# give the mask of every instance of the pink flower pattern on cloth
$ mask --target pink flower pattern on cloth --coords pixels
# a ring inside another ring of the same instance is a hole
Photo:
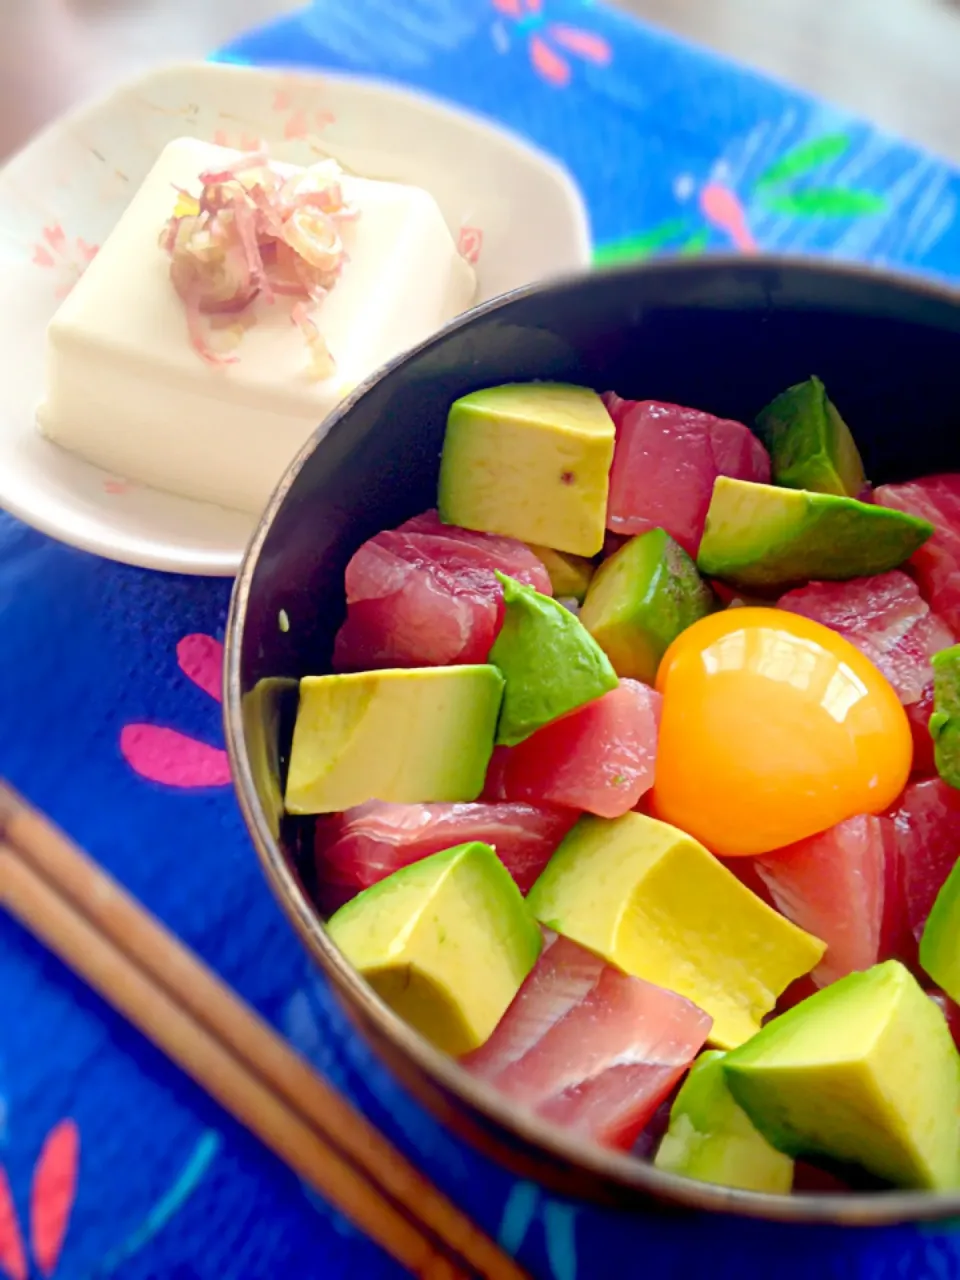
[[[80,1135],[74,1120],[66,1119],[59,1122],[48,1134],[34,1169],[30,1198],[29,1225],[30,1253],[40,1276],[52,1277],[56,1271],[75,1199],[79,1163]],[[30,1273],[27,1248],[19,1223],[5,1170],[0,1165],[0,1270],[11,1280],[28,1280]]]
[[[532,65],[542,79],[554,87],[565,87],[571,81],[572,69],[565,53],[570,53],[587,62],[601,67],[609,64],[612,59],[612,51],[607,40],[598,34],[563,23],[549,21],[544,10],[544,0],[492,0],[494,9],[500,14],[514,22],[517,34],[526,37],[529,57]]]
[[[230,772],[227,754],[222,747],[211,745],[169,727],[147,723],[132,723],[124,726],[120,736],[120,750],[125,759],[137,774],[153,782],[182,789],[217,787],[230,785]],[[219,703],[222,699],[221,685],[224,645],[212,636],[198,633],[184,636],[177,645],[178,667],[192,683]]]

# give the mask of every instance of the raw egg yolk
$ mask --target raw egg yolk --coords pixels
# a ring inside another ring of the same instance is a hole
[[[707,616],[682,633],[668,649],[658,670],[657,683],[663,702],[652,804],[655,815],[691,834],[720,856],[759,855],[808,837],[856,814],[880,812],[890,805],[906,784],[912,763],[912,741],[907,717],[891,686],[872,663],[843,638],[818,623],[783,610],[744,607]]]

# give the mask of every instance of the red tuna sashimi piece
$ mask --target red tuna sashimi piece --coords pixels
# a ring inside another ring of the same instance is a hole
[[[757,896],[769,906],[775,906],[769,890],[758,869],[756,857],[733,857],[728,859],[717,858],[744,886]]]
[[[436,510],[431,509],[406,521],[397,528],[396,532],[424,535],[445,539],[460,548],[473,547],[485,553],[485,562],[520,581],[527,583],[545,594],[552,594],[549,573],[537,555],[524,543],[512,537],[481,532],[442,522]]]
[[[794,1167],[793,1192],[797,1194],[847,1194],[851,1189],[850,1185],[841,1179],[837,1174],[800,1160],[796,1160]]]
[[[924,925],[939,891],[960,855],[960,793],[937,777],[909,783],[891,814],[895,828],[903,909],[907,925],[915,940],[919,942]]]
[[[770,459],[762,443],[742,424],[690,408],[653,401],[625,401],[611,394],[604,398],[616,426],[617,438],[610,478],[607,525],[613,533],[635,535],[660,526],[673,536],[688,553],[696,557],[715,481],[719,475],[765,483],[770,482]]]
[[[547,932],[543,953],[488,1042],[461,1062],[467,1069],[497,1086],[506,1096],[564,1127],[604,1145],[628,1149],[706,1041],[713,1020],[686,998],[625,974],[569,940]]]
[[[930,997],[943,1013],[955,1044],[960,1048],[960,1007],[939,989],[935,989],[928,992]]]
[[[427,512],[396,530],[386,531],[365,542],[350,560],[345,575],[347,618],[335,639],[334,668],[341,671],[393,667],[431,666],[485,662],[502,621],[502,590],[493,573],[497,569],[546,594],[552,593],[548,573],[540,560],[521,541],[485,535],[441,524],[433,512]]]
[[[661,1142],[669,1127],[669,1119],[679,1086],[675,1086],[657,1108],[632,1145],[632,1154],[638,1158],[653,1161]]]
[[[527,893],[578,816],[566,810],[539,808],[525,803],[473,803],[395,804],[373,801],[317,823],[315,845],[318,877],[324,884],[349,886],[354,892],[369,887],[403,867],[442,850],[473,840],[491,844],[523,893]]]
[[[853,579],[846,582],[814,582],[781,596],[779,607],[818,621],[845,637],[876,665],[894,688],[902,704],[908,706],[919,702],[932,686],[933,675],[930,659],[937,651],[954,644],[954,636],[947,624],[933,612],[921,596],[916,583],[905,572],[895,570],[875,576]]]
[[[879,960],[898,959],[912,968],[918,963],[918,944],[909,923],[905,902],[903,864],[900,838],[894,821],[889,813],[880,816],[886,856],[885,861],[884,910]]]
[[[778,1016],[801,1003],[820,989],[809,973],[798,978],[788,985],[778,998],[773,1013],[770,1017]],[[737,861],[749,861],[745,857]]]
[[[935,527],[934,535],[913,555],[910,562],[924,596],[932,608],[956,633],[960,634],[960,473],[930,476],[916,481],[879,486],[873,493],[876,504],[910,513],[930,521]]]
[[[914,775],[929,776],[937,772],[936,767],[933,740],[929,731],[929,721],[934,709],[934,691],[932,680],[918,701],[907,706],[906,710],[913,742],[913,754],[912,771]]]
[[[817,986],[823,987],[854,971],[868,969],[878,961],[882,934],[886,872],[886,852],[882,819],[866,814],[845,820],[826,831],[754,860],[758,874],[766,885],[778,910],[795,924],[827,943],[827,951],[812,975]]]
[[[601,555],[603,559],[609,558],[624,546],[629,539],[627,535],[620,535],[613,533],[608,530],[605,534],[603,546]]]
[[[661,695],[640,682],[623,678],[618,687],[544,727],[513,748],[496,748],[487,777],[484,799],[522,801],[543,805],[560,805],[609,818],[618,817],[635,807],[640,799],[653,785]]]

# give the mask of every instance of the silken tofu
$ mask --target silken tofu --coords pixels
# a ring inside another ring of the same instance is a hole
[[[460,256],[434,198],[419,188],[342,175],[344,198],[359,210],[359,217],[339,224],[347,259],[337,282],[312,314],[337,366],[332,376],[319,380],[312,371],[303,332],[291,321],[295,300],[280,295],[271,304],[261,294],[240,313],[205,318],[211,347],[236,358],[220,368],[207,363],[190,342],[185,304],[171,281],[171,259],[159,240],[178,202],[176,187],[198,195],[200,173],[237,162],[239,153],[189,138],[170,142],[90,267],[60,308],[48,329],[47,397],[37,412],[40,432],[63,447],[118,475],[180,495],[259,514],[285,469],[312,432],[350,389],[384,362],[427,336],[470,305],[476,289],[473,271]],[[304,171],[271,161],[271,167],[287,177]]]

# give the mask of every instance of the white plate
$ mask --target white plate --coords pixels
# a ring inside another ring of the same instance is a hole
[[[324,153],[364,176],[415,183],[432,192],[466,256],[476,260],[480,299],[590,263],[590,236],[583,201],[568,174],[545,155],[492,124],[419,95],[347,76],[301,74],[215,64],[194,64],[152,72],[53,124],[0,172],[0,505],[30,524],[63,541],[116,560],[154,568],[200,574],[233,575],[255,522],[250,516],[134,485],[80,461],[38,435],[33,418],[43,393],[45,328],[62,298],[79,276],[95,247],[103,242],[167,141],[187,134],[241,148],[265,142],[276,158],[304,164]]]

